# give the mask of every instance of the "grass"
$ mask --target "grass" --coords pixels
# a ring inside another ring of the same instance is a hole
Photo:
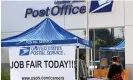
[[[10,69],[6,68],[1,68],[1,80],[10,80]]]

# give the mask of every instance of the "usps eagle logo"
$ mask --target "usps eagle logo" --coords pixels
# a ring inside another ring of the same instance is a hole
[[[30,51],[30,47],[22,47],[20,50],[19,54],[20,56],[24,56],[29,55]]]
[[[107,12],[111,12],[112,10],[113,0],[92,0],[91,3],[90,7],[90,11],[88,12],[93,13]]]

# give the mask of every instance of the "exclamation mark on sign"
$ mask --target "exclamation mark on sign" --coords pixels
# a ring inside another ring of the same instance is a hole
[[[74,68],[73,65],[74,67],[73,63],[73,59],[72,62],[72,68]]]
[[[71,61],[69,61],[69,68],[71,68]]]

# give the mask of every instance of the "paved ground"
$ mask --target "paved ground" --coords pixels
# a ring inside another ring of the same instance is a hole
[[[86,79],[89,80],[109,80],[107,79],[101,79],[94,78],[90,79]]]

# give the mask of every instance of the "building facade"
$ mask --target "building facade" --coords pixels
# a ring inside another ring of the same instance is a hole
[[[128,68],[130,72],[129,77],[131,78],[128,80],[132,80],[133,78],[132,74],[133,76],[133,62],[132,58],[133,56],[132,51],[133,39],[132,35],[133,25],[133,1],[123,1],[125,0],[120,1],[116,1],[106,0],[112,2],[97,2],[97,3],[90,1],[87,2],[83,0],[82,2],[82,0],[78,2],[69,2],[61,3],[56,0],[56,2],[54,1],[2,1],[2,8],[1,23],[2,35],[2,39],[5,38],[16,35],[34,26],[40,22],[44,19],[48,17],[55,21],[58,24],[65,29],[70,30],[70,32],[71,32],[83,38],[87,39],[89,34],[89,31],[87,34],[87,30],[92,29],[112,28],[125,28],[125,34],[124,32],[125,38],[125,60],[126,68]],[[2,48],[2,63],[9,63],[8,54],[8,49],[6,48]],[[64,8],[63,6],[68,6],[68,8]],[[108,5],[103,5],[105,3]],[[84,34],[85,31],[87,35]],[[99,6],[96,5],[99,4]]]

